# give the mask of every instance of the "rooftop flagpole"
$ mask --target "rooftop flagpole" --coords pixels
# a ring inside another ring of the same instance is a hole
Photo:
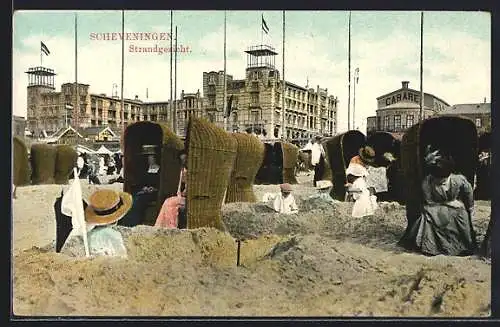
[[[286,140],[286,120],[285,115],[286,117],[285,98],[286,87],[285,76],[285,10],[283,10],[282,13],[282,22],[283,26],[282,37],[282,88],[282,123],[281,121],[282,127],[282,131],[281,136],[282,140]]]
[[[121,113],[120,111],[121,117],[120,116],[121,123],[122,137],[124,137],[125,130],[124,113],[125,109],[124,102],[124,47],[124,42],[125,38],[124,29],[124,10],[122,10],[122,32],[121,53]],[[124,143],[122,138],[122,140],[122,147]],[[124,151],[121,152],[124,153]]]
[[[223,51],[224,63],[223,90],[223,108],[224,126],[224,130],[226,131],[228,130],[228,126],[227,101],[227,79],[226,75],[227,55],[226,51],[227,49],[226,31],[227,23],[227,13],[228,12],[224,11],[224,44]]]
[[[175,118],[173,115],[173,55],[172,51],[173,45],[173,12],[171,9],[170,14],[170,102],[169,109],[171,117],[171,123],[172,129],[175,134]]]
[[[351,87],[351,11],[349,11],[348,26],[348,130],[351,130],[351,125],[350,121],[351,117],[350,108],[350,103],[351,91],[350,93]]]
[[[422,10],[421,14],[420,29],[420,112],[419,119],[421,122],[424,118],[423,103],[424,99],[423,84],[423,24],[424,14]]]
[[[76,95],[74,110],[73,108],[73,112],[74,118],[73,125],[77,130],[80,126],[79,125],[80,103],[78,81],[78,43],[77,22],[77,14],[76,12],[74,17],[75,49],[75,97]]]
[[[177,47],[178,43],[177,24],[175,27],[175,39],[174,68],[174,104],[173,102],[174,108],[173,116],[174,128],[174,132],[177,136],[178,132],[177,119]]]

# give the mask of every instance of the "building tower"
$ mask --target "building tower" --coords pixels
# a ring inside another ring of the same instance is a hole
[[[39,66],[30,68],[26,72],[28,75],[27,100],[27,125],[30,130],[35,132],[34,136],[39,137],[42,130],[40,123],[44,118],[41,106],[42,102],[42,94],[56,91],[55,90],[54,83],[56,74],[53,69]]]
[[[275,58],[278,53],[271,46],[265,45],[258,45],[248,48],[245,52],[247,56],[246,79],[247,91],[249,95],[248,119],[245,123],[247,131],[249,128],[255,132],[264,134],[266,138],[271,138],[276,137],[282,121],[274,114],[277,107],[281,108],[281,97],[277,96],[277,91],[280,90],[280,75],[275,66]],[[240,110],[246,108],[239,108]]]

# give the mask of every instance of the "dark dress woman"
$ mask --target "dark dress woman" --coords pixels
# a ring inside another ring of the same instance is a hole
[[[476,236],[472,225],[473,205],[473,192],[471,184],[463,175],[451,173],[453,169],[453,161],[449,158],[442,157],[429,167],[429,173],[424,179],[422,184],[423,200],[420,216],[410,228],[407,234],[400,244],[409,249],[418,251],[428,255],[436,255],[440,254],[456,256],[461,255],[471,255],[476,248]]]

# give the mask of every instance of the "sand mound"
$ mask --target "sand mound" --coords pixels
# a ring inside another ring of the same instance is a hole
[[[406,227],[405,207],[394,203],[381,203],[376,215],[357,220],[351,217],[352,204],[340,202],[327,206],[307,198],[316,191],[308,184],[302,181],[293,187],[301,212],[297,215],[280,215],[257,203],[233,203],[223,206],[223,217],[227,233],[209,228],[190,230],[168,230],[145,226],[131,228],[115,226],[123,235],[129,258],[81,258],[83,247],[81,240],[73,239],[67,243],[61,254],[54,253],[55,226],[52,205],[61,190],[60,186],[51,185],[20,187],[14,205],[13,305],[15,315],[80,315],[161,316],[189,315],[270,316],[489,316],[491,273],[491,265],[475,257],[428,257],[403,251],[396,243]],[[481,241],[487,226],[490,213],[489,202],[477,202],[474,225]],[[277,191],[277,185],[254,186],[259,200],[263,193]],[[237,239],[241,239],[240,266],[236,266],[237,256]],[[84,185],[84,197],[97,187]],[[120,189],[120,184],[96,186]]]

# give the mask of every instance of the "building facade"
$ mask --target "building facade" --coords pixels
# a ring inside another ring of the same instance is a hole
[[[439,114],[450,115],[457,115],[466,117],[471,119],[475,123],[478,133],[478,134],[491,133],[491,103],[485,103],[457,104],[452,106],[441,112]]]
[[[244,79],[234,79],[232,75],[226,75],[227,91],[227,129],[231,131],[247,132],[252,131],[262,135],[266,138],[276,138],[281,137],[282,129],[282,82],[279,72],[274,65],[276,53],[273,48],[263,45],[252,47],[247,50],[247,65]],[[336,134],[337,128],[337,98],[328,94],[328,89],[303,87],[286,81],[285,92],[285,103],[286,117],[285,126],[287,138],[310,138],[317,134],[330,135]],[[224,127],[224,71],[203,72],[204,108],[208,119],[220,127]]]
[[[396,133],[404,133],[405,130],[419,121],[420,115],[420,91],[415,90],[408,88],[409,82],[403,80],[401,88],[381,96],[377,98],[377,103],[376,116],[367,117],[367,135],[377,131],[384,131]],[[444,111],[451,107],[448,103],[432,94],[424,93],[423,106],[423,117],[424,119]]]
[[[160,102],[145,102],[136,97],[132,99],[124,99],[124,109],[121,108],[121,99],[116,95],[96,94],[90,93],[88,84],[65,83],[61,85],[61,92],[56,92],[54,84],[55,72],[51,69],[43,67],[30,68],[27,72],[29,80],[27,91],[27,127],[35,137],[54,135],[72,126],[78,130],[101,126],[108,126],[113,130],[119,131],[122,121],[126,125],[139,121],[155,121],[171,123],[174,109],[176,113],[176,132],[180,137],[185,136],[189,116],[204,117],[221,127],[226,126],[228,131],[255,132],[267,139],[280,138],[282,133],[282,95],[283,89],[279,71],[275,67],[275,57],[277,53],[270,46],[261,45],[249,48],[246,52],[248,60],[244,79],[236,80],[230,75],[226,75],[227,93],[226,101],[228,117],[224,119],[224,72],[203,72],[203,92],[187,93],[182,90],[180,99],[174,101],[171,107],[170,101]],[[337,97],[328,94],[328,88],[319,88],[303,87],[287,81],[284,89],[286,114],[285,119],[286,137],[290,139],[309,139],[318,134],[329,136],[337,133]],[[79,111],[75,110],[79,101]]]

